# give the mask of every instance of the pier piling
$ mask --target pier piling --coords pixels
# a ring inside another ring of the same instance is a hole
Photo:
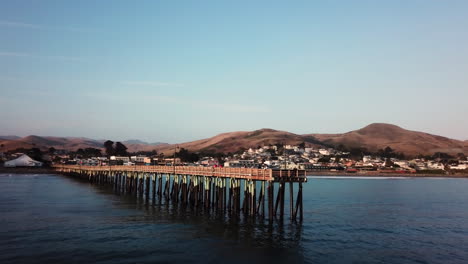
[[[85,180],[98,185],[109,185],[116,193],[131,195],[144,199],[147,205],[159,203],[171,201],[174,205],[189,206],[197,210],[203,210],[216,213],[222,216],[227,215],[234,218],[240,217],[242,212],[243,217],[267,219],[271,223],[277,219],[283,222],[285,210],[285,194],[286,184],[289,183],[289,217],[292,221],[303,220],[303,183],[307,181],[304,171],[292,171],[261,169],[191,167],[179,166],[91,166],[57,165],[52,168],[58,172],[68,176]],[[295,200],[294,184],[298,184]],[[275,185],[279,187],[275,198]]]

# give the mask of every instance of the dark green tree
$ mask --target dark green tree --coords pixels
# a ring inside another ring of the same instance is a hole
[[[175,156],[178,158],[180,158],[182,162],[195,162],[199,160],[199,155],[195,153],[193,153],[184,148],[182,148],[177,152],[176,152]]]
[[[340,156],[336,156],[335,158],[335,162],[338,163],[340,162],[341,158]]]
[[[466,160],[467,158],[465,154],[463,153],[458,153],[457,156],[458,159],[461,160]]]
[[[86,158],[85,155],[85,153],[83,149],[81,148],[76,151],[76,155],[81,158]]]
[[[265,151],[271,154],[271,156],[273,156],[277,153],[276,152],[275,150],[271,148],[272,149],[268,149]],[[228,155],[229,156],[232,156],[230,155],[229,154],[228,152]]]
[[[432,159],[437,160],[443,163],[447,163],[449,159],[453,159],[455,158],[451,155],[443,152],[436,152],[432,157]]]
[[[83,150],[85,151],[84,152],[87,157],[98,157],[102,156],[101,150],[100,149],[92,148],[87,148]]]
[[[340,144],[335,148],[340,151],[346,152],[349,150],[342,144]]]
[[[385,153],[392,153],[393,151],[393,149],[391,147],[387,146],[384,150]]]
[[[115,154],[119,156],[126,156],[128,155],[127,148],[125,145],[120,142],[116,142],[115,150]]]
[[[42,156],[42,151],[38,148],[32,148],[27,154],[33,159],[39,161],[43,161]]]
[[[330,157],[326,156],[323,157],[322,156],[319,160],[318,158],[318,162],[324,162],[325,163],[330,162]]]
[[[350,157],[356,159],[360,159],[365,155],[369,155],[370,153],[366,148],[358,147],[352,147],[354,148],[350,148],[349,153],[350,151]]]
[[[390,158],[387,158],[385,163],[385,167],[394,167],[395,165],[393,161],[392,162]]]
[[[54,154],[56,151],[57,150],[53,147],[50,147],[48,150],[49,154]]]
[[[108,141],[104,142],[105,151],[108,157],[114,155],[115,155],[115,151],[114,146],[113,147],[114,142],[110,140],[106,140]]]

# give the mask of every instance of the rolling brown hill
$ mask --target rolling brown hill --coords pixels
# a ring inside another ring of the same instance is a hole
[[[55,149],[66,150],[72,150],[74,151],[80,148],[102,148],[103,144],[102,142],[95,140],[83,138],[77,138],[55,137],[44,137],[32,135],[25,137],[16,139],[8,140],[1,140],[0,143],[2,146],[2,151],[6,151],[13,150],[20,148],[24,148],[28,149],[33,148],[39,148],[42,150],[46,150],[53,146]]]
[[[270,129],[263,129],[252,131],[244,131],[224,133],[210,138],[178,144],[155,143],[151,144],[136,140],[124,142],[130,152],[157,150],[167,155],[172,155],[176,146],[187,149],[193,152],[202,152],[233,153],[243,149],[253,148],[260,145],[279,144],[289,144],[296,145],[304,142],[309,146],[323,147],[343,145],[348,148],[355,147],[365,148],[370,151],[375,152],[388,146],[395,150],[411,157],[420,154],[431,155],[437,152],[443,152],[451,154],[463,153],[468,154],[468,141],[462,141],[421,132],[407,130],[391,124],[376,123],[354,131],[340,134],[310,134],[302,135]],[[58,149],[70,150],[74,151],[80,148],[98,148],[103,149],[103,140],[96,140],[84,138],[49,137],[29,136],[24,138],[0,139],[1,151],[13,150],[19,148],[27,148],[38,147],[45,151],[51,147]]]
[[[313,136],[304,136],[284,131],[280,131],[271,129],[259,129],[261,130],[249,131],[244,131],[224,133],[218,135],[210,138],[185,143],[177,144],[178,147],[187,149],[194,152],[200,152],[233,153],[242,149],[246,149],[264,145],[277,144],[291,144],[296,145],[304,142],[308,145],[322,146]],[[157,146],[157,150],[166,154],[172,154],[176,145],[172,144],[173,145]]]
[[[45,137],[32,135],[22,138],[18,137],[10,139],[0,139],[0,151],[8,151],[17,149],[22,148],[28,149],[33,148],[38,148],[42,150],[47,150],[52,147],[58,150],[62,150],[75,151],[79,149],[91,148],[95,148],[103,150],[103,146],[104,140],[97,140],[85,138],[61,137]],[[131,143],[129,144],[125,144],[130,152],[134,152],[143,150],[150,151],[155,149],[155,145],[159,144],[163,145],[166,143],[158,143],[148,144],[143,142],[139,143]]]
[[[421,132],[407,130],[395,125],[380,123],[374,123],[360,129],[341,134],[309,134],[323,142],[329,144],[337,145],[341,144],[347,147],[363,147],[373,152],[386,148],[388,146],[397,152],[403,153],[406,155],[414,156],[420,154],[431,155],[437,152],[443,152],[451,154],[464,153],[468,153],[468,147],[467,142]]]

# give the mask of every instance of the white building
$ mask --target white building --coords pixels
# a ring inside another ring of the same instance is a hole
[[[372,156],[363,156],[363,158],[362,158],[364,163],[367,163],[372,161]]]
[[[234,160],[232,161],[228,161],[224,163],[224,167],[228,167],[247,168],[255,167],[257,165],[254,160]]]
[[[450,169],[455,170],[464,170],[468,169],[468,165],[466,164],[459,164],[457,165],[452,165],[451,164]]]
[[[143,156],[131,156],[130,159],[131,161],[136,163],[139,164],[149,164],[151,163],[151,159],[149,157]]]
[[[438,170],[444,170],[445,168],[443,164],[438,162],[428,162],[427,165],[428,168]]]
[[[110,160],[119,160],[125,162],[129,162],[130,160],[130,158],[125,156],[112,156],[111,155]]]
[[[43,164],[44,163],[34,160],[27,155],[25,154],[24,154],[19,157],[13,160],[7,161],[4,164],[5,167],[41,167]]]
[[[330,155],[330,151],[326,149],[319,149],[319,152],[321,155],[328,156]]]
[[[228,161],[224,162],[224,167],[229,167],[233,168],[240,167],[239,162],[237,161]]]
[[[200,166],[201,165],[210,167],[214,166],[218,166],[219,164],[217,159],[211,158],[205,158],[199,161]]]
[[[313,152],[313,148],[307,147],[309,148],[305,148],[305,152],[308,153],[309,153]]]
[[[410,165],[408,161],[394,161],[394,164],[396,164],[402,168],[407,169],[411,169]]]

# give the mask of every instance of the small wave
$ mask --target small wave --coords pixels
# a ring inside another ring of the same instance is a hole
[[[314,179],[383,179],[381,180],[388,179],[411,179],[420,178],[418,177],[411,177],[389,176],[307,176],[307,178]]]
[[[9,173],[0,173],[0,177],[34,177],[50,176],[52,174],[40,174],[28,173],[23,174]]]
[[[305,177],[312,179],[383,179],[381,180],[388,179],[422,179],[441,180],[459,180],[461,179],[468,180],[468,178],[464,177],[442,177],[420,176],[316,176],[310,175]]]

